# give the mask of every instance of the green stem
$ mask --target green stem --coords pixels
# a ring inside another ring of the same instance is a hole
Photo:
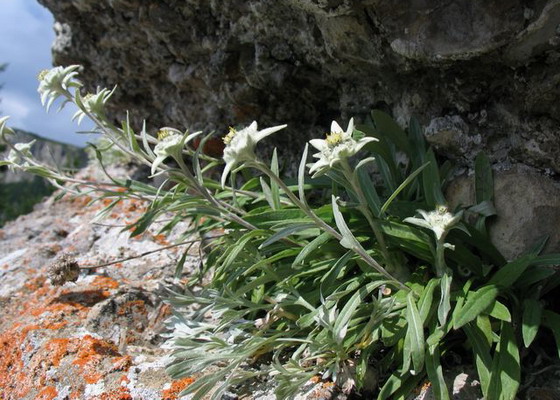
[[[257,227],[244,220],[236,214],[229,211],[222,205],[220,201],[213,197],[211,193],[203,186],[199,184],[199,183],[188,168],[184,162],[182,158],[182,153],[178,157],[174,157],[182,171],[191,183],[194,189],[202,196],[212,205],[227,219],[233,222],[237,223],[246,228],[252,230],[257,230]]]
[[[318,227],[328,233],[339,241],[343,239],[342,235],[316,215],[311,208],[303,203],[271,169],[265,164],[259,161],[255,161],[247,164],[260,170],[276,182],[296,207],[300,209],[318,225]],[[378,272],[389,279],[389,280],[394,282],[396,286],[403,290],[410,290],[406,286],[384,268],[364,250],[360,248],[353,247],[352,250],[362,257],[364,261],[371,266]]]
[[[358,195],[359,204],[358,208],[365,217],[373,232],[378,243],[386,263],[392,271],[397,273],[397,275],[402,276],[405,271],[398,265],[394,264],[393,260],[389,253],[385,238],[381,230],[379,223],[376,221],[374,216],[369,208],[365,195],[357,181],[356,176],[351,169],[347,159],[342,159],[341,162],[343,173],[348,181],[350,182],[354,191]]]
[[[276,182],[278,185],[290,199],[294,205],[300,209],[309,217],[323,230],[338,240],[342,240],[342,235],[316,215],[311,208],[305,205],[287,186],[267,165],[259,161],[255,161],[248,164],[260,170]]]
[[[444,256],[444,252],[445,248],[444,245],[445,241],[445,237],[443,235],[441,238],[437,240],[436,245],[436,257],[435,261],[436,269],[437,276],[441,278],[443,276],[447,269]]]

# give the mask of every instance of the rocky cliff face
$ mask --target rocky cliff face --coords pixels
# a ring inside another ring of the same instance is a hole
[[[409,2],[369,0],[162,0],[154,1],[132,0],[38,0],[55,14],[57,38],[53,51],[55,64],[84,64],[84,78],[89,86],[119,84],[113,110],[130,109],[137,123],[144,117],[153,129],[168,125],[226,131],[228,124],[246,123],[255,119],[264,124],[289,123],[290,130],[274,139],[277,145],[288,144],[295,138],[302,141],[310,134],[321,135],[333,118],[364,117],[373,106],[388,109],[405,125],[411,113],[421,118],[432,141],[441,152],[467,163],[479,149],[490,149],[496,162],[510,160],[560,173],[560,136],[558,132],[560,95],[559,44],[560,2],[556,0],[510,1],[482,0],[432,1],[416,0]]]

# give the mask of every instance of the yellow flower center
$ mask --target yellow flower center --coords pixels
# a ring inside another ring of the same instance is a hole
[[[332,132],[329,134],[327,134],[326,139],[327,144],[331,147],[335,147],[337,145],[342,142],[343,138],[341,133],[337,132]]]
[[[82,99],[84,103],[85,103],[89,102],[94,95],[91,93],[87,93]]]
[[[437,211],[439,215],[444,215],[449,211],[447,206],[443,205],[438,205],[437,207]]]
[[[164,139],[170,135],[171,134],[170,130],[166,129],[162,129],[157,132],[157,139],[160,141]]]
[[[43,69],[45,70],[40,71],[38,75],[37,76],[38,81],[43,81],[43,80],[48,73],[50,71],[47,69]]]
[[[227,135],[223,138],[223,141],[225,145],[229,145],[237,133],[236,129],[232,128],[234,127],[229,127],[229,131]]]

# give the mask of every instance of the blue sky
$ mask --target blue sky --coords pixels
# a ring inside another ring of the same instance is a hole
[[[55,36],[53,29],[54,20],[52,14],[35,0],[0,0],[0,63],[8,63],[8,67],[0,76],[0,83],[4,83],[0,93],[0,111],[2,116],[9,115],[8,125],[28,131],[52,139],[63,142],[82,145],[87,141],[87,136],[74,133],[81,128],[71,121],[73,110],[69,108],[56,114],[57,107],[52,107],[48,115],[41,105],[37,89],[37,75],[41,70],[52,67],[51,53],[50,49]],[[89,127],[84,123],[81,129]]]

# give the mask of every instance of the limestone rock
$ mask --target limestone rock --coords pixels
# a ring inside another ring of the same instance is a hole
[[[415,0],[411,2],[368,0],[185,0],[74,0],[70,1],[38,0],[54,13],[57,37],[53,50],[55,64],[84,64],[84,79],[88,87],[119,85],[112,107],[113,115],[121,119],[128,108],[136,127],[145,117],[152,132],[164,125],[226,132],[230,124],[246,124],[256,119],[261,126],[289,123],[289,128],[266,142],[279,147],[281,156],[297,159],[302,148],[293,144],[324,133],[332,119],[364,118],[372,106],[391,110],[397,120],[406,123],[411,115],[419,116],[425,126],[436,118],[462,118],[471,138],[479,138],[469,144],[467,151],[474,152],[488,146],[497,162],[511,160],[560,173],[560,137],[558,130],[560,119],[560,76],[558,72],[560,8],[558,0],[546,0],[535,2],[484,0],[435,1]],[[442,153],[463,163],[470,161],[455,152],[441,148]]]
[[[506,258],[511,260],[528,250],[542,238],[549,237],[545,252],[560,252],[560,232],[558,228],[560,224],[560,185],[551,178],[541,175],[536,171],[520,166],[515,166],[508,170],[499,170],[494,172],[494,202],[498,215],[490,220],[490,236],[493,242]],[[459,178],[450,184],[447,194],[451,206],[461,205],[465,206],[474,205],[474,180],[472,176]]]

